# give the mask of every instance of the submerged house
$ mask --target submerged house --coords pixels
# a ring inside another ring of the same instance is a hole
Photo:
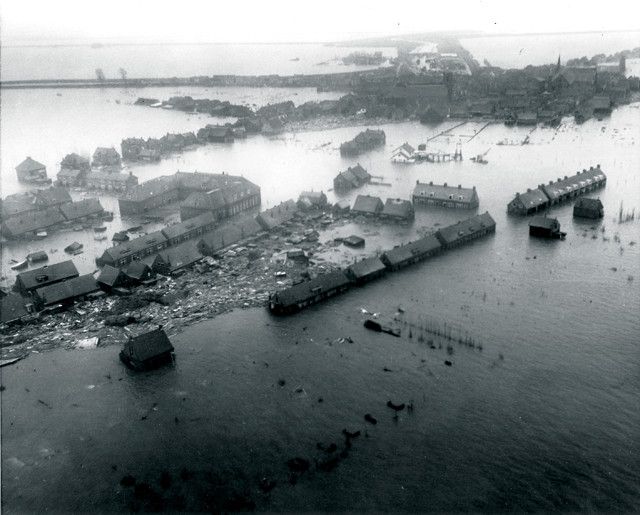
[[[168,242],[162,231],[157,231],[146,235],[107,249],[103,253],[96,261],[99,266],[110,265],[114,267],[121,267],[133,261],[142,259],[148,256],[155,254],[168,247]]]
[[[115,288],[127,286],[129,281],[127,276],[123,273],[121,269],[113,267],[109,265],[105,265],[101,270],[96,280],[98,286],[107,292],[111,292]]]
[[[92,218],[96,218],[104,212],[104,210],[98,199],[94,198],[89,198],[67,204],[60,206],[60,210],[67,221],[83,221]]]
[[[606,185],[606,176],[598,164],[595,168],[591,167],[575,174],[569,177],[559,178],[555,181],[550,181],[548,185],[542,185],[538,187],[543,190],[549,199],[549,205],[552,206],[574,198],[586,193],[593,191]]]
[[[78,277],[80,275],[72,260],[67,260],[62,262],[19,273],[16,278],[14,289],[24,295],[27,295],[39,288]]]
[[[549,218],[545,216],[535,216],[529,223],[529,235],[539,237],[555,239],[564,239],[566,233],[560,231],[560,224],[556,218]]]
[[[576,217],[595,219],[603,218],[604,214],[604,210],[603,205],[600,199],[584,198],[579,198],[574,207],[573,212],[573,216]]]
[[[298,202],[297,204],[300,209],[305,210],[316,208],[320,208],[321,209],[327,206],[327,196],[322,191],[318,192],[312,191],[303,191],[299,196]]]
[[[74,303],[75,301],[84,299],[90,294],[96,292],[100,289],[95,279],[92,274],[87,274],[35,289],[33,296],[39,309],[59,304],[68,305]]]
[[[129,172],[130,173],[108,173],[104,171],[89,171],[85,177],[86,187],[89,189],[108,191],[125,192],[133,188],[138,185],[138,177]]]
[[[413,201],[414,205],[423,205],[462,209],[476,209],[479,205],[479,199],[474,185],[472,188],[463,188],[460,184],[456,187],[448,186],[446,182],[442,185],[437,185],[432,182],[426,183],[421,183],[417,180],[413,193]]]
[[[438,253],[442,250],[442,245],[439,239],[434,235],[427,235],[427,236],[406,244],[398,246],[386,252],[382,255],[382,260],[390,270],[397,270],[404,267],[421,261]]]
[[[96,168],[102,168],[115,170],[119,170],[121,167],[121,159],[120,155],[115,148],[98,147],[93,154],[92,162],[92,166]]]
[[[360,285],[380,277],[386,273],[386,265],[377,257],[371,257],[355,262],[347,268],[347,273],[356,284]]]
[[[340,145],[340,152],[342,156],[355,156],[377,147],[385,144],[386,140],[386,136],[383,130],[376,130],[366,129],[365,131],[361,132],[352,140],[345,142]]]
[[[52,207],[46,209],[35,211],[26,212],[10,217],[3,221],[2,226],[2,235],[8,238],[17,238],[21,237],[34,236],[39,232],[64,222],[65,218],[58,208]]]
[[[155,330],[135,336],[131,337],[125,342],[124,346],[119,355],[122,362],[129,367],[137,371],[149,370],[167,364],[172,363],[174,359],[174,348],[164,330],[160,328]]]
[[[409,221],[413,220],[415,216],[413,204],[408,200],[388,198],[381,213],[381,217],[383,218],[400,221]]]
[[[507,208],[508,214],[527,215],[532,214],[546,209],[549,205],[549,199],[542,189],[538,188],[534,189],[529,189],[524,193],[517,193],[514,199],[508,204]]]
[[[358,163],[356,166],[347,168],[347,170],[338,174],[333,181],[335,191],[342,192],[357,188],[371,181],[371,175]]]
[[[295,216],[298,210],[296,202],[291,199],[280,204],[272,208],[266,210],[257,215],[256,219],[263,229],[268,231],[289,221]]]
[[[457,223],[440,229],[436,232],[436,236],[441,243],[444,249],[451,249],[488,234],[495,232],[496,223],[488,212],[457,222]]]
[[[124,267],[122,270],[124,274],[127,278],[129,283],[134,284],[141,284],[147,281],[154,280],[155,274],[147,264],[141,261],[133,261]]]
[[[28,157],[15,168],[18,180],[22,182],[32,182],[41,183],[47,181],[46,166],[43,164],[36,161],[30,157]]]
[[[368,195],[358,195],[350,212],[355,215],[376,216],[382,212],[384,208],[384,204],[380,198]]]
[[[283,290],[278,291],[270,295],[269,302],[269,306],[272,313],[279,315],[289,314],[300,310],[308,306],[319,302],[349,289],[351,285],[351,281],[343,271],[340,270],[333,272],[321,275],[313,279],[299,283]]]

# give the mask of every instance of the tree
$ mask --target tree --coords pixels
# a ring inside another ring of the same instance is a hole
[[[127,79],[127,72],[123,67],[119,68],[119,73],[124,83]]]
[[[101,68],[97,68],[95,71],[96,76],[98,81],[102,82],[105,81],[105,76],[103,71]]]

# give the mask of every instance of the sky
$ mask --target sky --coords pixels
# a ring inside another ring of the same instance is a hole
[[[609,0],[605,2],[562,0],[513,1],[495,0],[390,0],[386,1],[336,0],[306,1],[302,0],[238,1],[172,0],[0,0],[0,41],[3,45],[52,43],[67,44],[92,42],[149,43],[174,42],[324,42],[385,35],[399,35],[416,32],[470,30],[491,33],[526,33],[640,30],[640,2],[631,0]]]

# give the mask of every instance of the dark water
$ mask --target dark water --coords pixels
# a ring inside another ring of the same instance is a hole
[[[629,105],[602,122],[593,120],[579,127],[566,120],[558,131],[541,128],[532,133],[530,146],[496,146],[498,140],[523,138],[527,131],[493,125],[468,142],[478,127],[468,123],[432,146],[446,149],[463,140],[465,157],[491,149],[486,167],[472,163],[406,167],[389,163],[390,149],[406,140],[415,144],[441,129],[410,123],[385,126],[388,146],[361,158],[365,166],[394,185],[364,187],[363,193],[408,197],[417,179],[478,186],[481,210],[488,209],[497,221],[496,234],[309,309],[295,317],[275,319],[262,309],[238,311],[188,329],[175,338],[177,367],[135,376],[120,366],[116,346],[89,351],[57,351],[30,355],[26,361],[2,369],[2,503],[7,512],[127,510],[133,508],[203,509],[241,506],[238,499],[250,498],[263,510],[542,511],[562,510],[633,511],[640,510],[640,347],[640,272],[638,220],[620,225],[616,220],[621,201],[625,211],[640,210],[639,109]],[[175,167],[242,172],[262,186],[264,204],[272,204],[309,187],[326,189],[337,170],[353,163],[338,156],[337,145],[360,130],[349,128],[247,140],[231,147],[207,146],[158,165],[137,168],[142,178],[173,172]],[[565,242],[529,239],[526,219],[506,217],[506,204],[516,192],[599,162],[609,178],[606,188],[597,193],[605,205],[605,218],[597,222],[572,220],[570,204],[553,210],[568,234]],[[483,351],[455,343],[449,357],[446,345],[417,329],[399,339],[365,331],[361,308],[391,316],[401,303],[408,319],[448,323],[473,336]],[[321,238],[358,231],[367,237],[366,254],[414,236],[419,230],[455,221],[466,214],[445,210],[419,211],[413,227],[359,225],[336,228]],[[366,431],[331,473],[313,469],[291,486],[286,461],[298,455],[312,461],[324,456],[315,443],[344,445],[341,429]],[[158,495],[136,496],[118,483],[126,473],[148,483]],[[386,401],[413,402],[414,413],[401,412],[396,423]],[[278,482],[268,496],[258,488],[263,476]],[[162,470],[174,478],[166,491],[159,484]],[[379,419],[375,428],[364,423],[365,412]],[[342,248],[323,257],[354,257]],[[3,252],[20,252],[19,246],[7,246]],[[337,340],[350,335],[354,343]]]

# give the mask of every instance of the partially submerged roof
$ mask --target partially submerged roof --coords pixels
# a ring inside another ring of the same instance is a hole
[[[75,277],[79,275],[78,271],[72,260],[68,260],[62,262],[44,266],[39,268],[20,273],[17,276],[24,288],[28,290],[44,286],[53,282]]]
[[[525,208],[534,208],[544,204],[548,202],[548,198],[542,190],[538,188],[526,192],[517,194],[516,199],[520,201]]]
[[[28,157],[15,168],[18,173],[26,173],[33,172],[45,169],[45,165],[41,163],[36,161],[30,157]]]
[[[44,305],[49,305],[72,300],[78,297],[97,291],[99,288],[95,279],[92,274],[88,274],[77,277],[39,288],[35,291],[35,295],[41,300]]]
[[[413,204],[409,200],[399,199],[394,199],[390,198],[386,200],[382,213],[383,215],[395,218],[410,218],[413,214]]]
[[[135,254],[143,250],[156,247],[156,246],[165,244],[167,240],[162,231],[157,231],[141,237],[133,239],[129,241],[113,247],[106,249],[103,255],[105,255],[115,261],[132,254]]]
[[[36,194],[36,203],[42,206],[53,206],[72,202],[72,199],[68,191],[62,187],[54,187],[56,186],[46,189],[38,190]]]
[[[375,274],[384,272],[386,268],[383,262],[377,257],[370,257],[354,263],[348,267],[348,269],[356,279],[363,278]]]
[[[334,290],[350,283],[349,279],[342,270],[320,275],[313,279],[294,285],[287,289],[278,291],[275,295],[279,303],[285,306],[290,306],[314,296],[320,293]]]
[[[26,307],[28,300],[18,293],[9,293],[8,295],[0,297],[0,323],[10,323],[18,320],[29,314],[28,313]]]
[[[529,225],[535,227],[548,229],[552,230],[558,227],[559,223],[557,219],[544,216],[535,216],[530,220]]]
[[[397,265],[418,257],[424,256],[440,249],[442,245],[435,235],[428,235],[417,240],[394,248],[384,253],[384,257],[388,261],[390,265]]]
[[[121,269],[113,267],[109,265],[104,265],[99,274],[97,278],[97,282],[105,285],[109,287],[115,287],[122,276]]]
[[[134,359],[140,361],[144,361],[168,352],[173,352],[174,348],[164,330],[162,329],[155,330],[132,337],[125,343],[124,348],[125,352]]]
[[[98,199],[94,198],[89,198],[67,204],[60,206],[60,210],[67,220],[74,220],[88,216],[102,213],[104,210]]]
[[[358,195],[354,203],[353,207],[351,211],[356,212],[368,214],[375,214],[382,210],[383,205],[382,200],[378,197],[367,195]]]
[[[579,172],[572,176],[549,183],[551,184],[541,186],[544,191],[547,195],[552,200],[595,183],[603,182],[607,178],[598,165],[597,167],[591,167],[587,170]]]
[[[284,202],[274,207],[261,212],[256,218],[262,227],[266,230],[270,230],[292,219],[295,215],[297,211],[297,206],[295,201],[292,199]]]
[[[138,280],[142,280],[148,275],[152,273],[152,272],[149,266],[141,261],[135,260],[130,263],[123,268],[123,273],[127,276],[134,279]]]
[[[453,200],[461,202],[471,202],[476,194],[475,188],[464,188],[459,185],[457,187],[448,185],[445,183],[442,185],[433,184],[432,182],[428,183],[423,183],[417,182],[413,192],[414,197],[427,198],[432,198],[440,200]]]
[[[65,218],[57,207],[50,207],[45,210],[24,212],[17,214],[7,219],[3,223],[3,231],[6,231],[9,236],[19,236],[31,232],[35,232],[49,227],[65,221]]]
[[[184,235],[202,228],[210,226],[216,222],[213,214],[210,210],[197,216],[176,224],[168,226],[161,231],[167,239],[172,239]]]
[[[454,224],[440,229],[436,233],[439,239],[445,244],[449,244],[457,241],[467,236],[468,235],[476,233],[482,230],[495,228],[495,222],[489,213],[485,212]]]

